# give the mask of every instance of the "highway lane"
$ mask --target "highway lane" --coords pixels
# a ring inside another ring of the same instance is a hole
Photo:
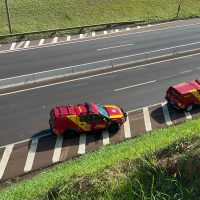
[[[80,41],[69,43],[63,44],[63,45],[37,49],[32,49],[24,51],[14,52],[10,53],[0,54],[0,79],[25,74],[52,69],[83,64],[88,63],[130,55],[135,54],[176,46],[192,43],[196,43],[200,42],[200,24],[194,25],[154,31],[149,32],[137,33],[121,33],[122,35],[111,36],[107,36],[103,38],[94,39],[89,41]]]
[[[194,79],[200,77],[200,59],[199,55],[168,61],[120,71],[109,73],[102,75],[64,83],[56,85],[8,95],[0,96],[0,139],[0,146],[26,139],[27,139],[37,134],[48,132],[48,121],[50,109],[54,106],[61,105],[74,104],[89,101],[97,102],[103,104],[108,103],[120,105],[127,111],[128,111],[159,102],[164,101],[165,92],[169,85]]]

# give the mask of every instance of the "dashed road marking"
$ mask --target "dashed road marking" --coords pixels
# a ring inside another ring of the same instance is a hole
[[[150,118],[148,107],[144,107],[143,109],[143,113],[144,117],[145,127],[146,131],[151,131],[152,129]]]
[[[107,130],[105,132],[104,130],[102,134],[103,138],[103,145],[106,145],[110,143],[109,138],[109,134]]]
[[[31,144],[28,154],[26,162],[24,169],[24,173],[25,172],[31,171],[32,167],[36,152],[39,138],[34,138],[31,143]]]
[[[92,37],[94,37],[96,34],[94,30],[92,33]]]
[[[14,145],[12,144],[10,145],[9,145],[5,148],[2,158],[0,162],[0,179],[1,179],[3,175],[8,162],[10,156],[12,152]]]
[[[24,47],[24,48],[28,48],[28,47],[30,43],[30,41],[26,41]]]
[[[124,128],[125,138],[130,138],[131,136],[130,124],[129,120],[129,116],[127,116],[127,119],[125,123],[124,124]]]
[[[146,85],[147,84],[156,82],[156,80],[151,80],[153,81],[150,81],[138,84],[134,85],[121,88],[116,89],[113,91],[119,91],[127,89],[132,88],[143,85]]]
[[[69,34],[67,37],[67,41],[70,41],[71,40],[71,36]]]
[[[165,121],[168,126],[172,125],[172,122],[170,117],[169,112],[167,105],[167,103],[165,102],[161,104],[163,105],[162,106],[164,115]]]
[[[127,26],[126,30],[130,30],[129,26],[128,28]]]
[[[53,156],[52,160],[53,164],[54,162],[58,162],[60,159],[61,150],[62,150],[63,136],[57,136],[55,147]]]
[[[24,41],[20,42],[16,47],[16,49],[21,48],[21,47],[24,43]]]
[[[39,46],[43,45],[44,41],[44,39],[41,39],[39,43]]]
[[[80,34],[80,39],[81,39],[85,36],[83,34]]]
[[[10,50],[14,50],[16,45],[16,42],[13,42],[11,45]]]
[[[191,116],[190,112],[184,112],[184,113],[186,117],[186,119],[192,119],[192,114]]]
[[[115,29],[115,32],[119,32],[119,29]]]
[[[191,70],[188,70],[180,72],[182,74],[188,73],[193,71]]]
[[[86,140],[86,134],[81,134],[79,139],[79,143],[78,154],[85,154]]]
[[[137,26],[137,28],[141,28],[141,26]]]
[[[54,37],[52,41],[52,43],[57,43],[58,39],[58,37]]]
[[[127,46],[131,46],[135,44],[136,43],[131,43],[122,45],[107,47],[98,49],[96,50],[98,51],[110,49],[123,47]]]

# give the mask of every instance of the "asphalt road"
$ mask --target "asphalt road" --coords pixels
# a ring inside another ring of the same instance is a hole
[[[122,106],[127,112],[137,108],[164,101],[165,92],[169,85],[191,80],[200,77],[200,55],[192,56],[139,67],[105,74],[80,80],[72,81],[52,86],[30,90],[13,94],[9,94],[4,96],[0,96],[0,139],[0,146],[30,138],[35,135],[42,134],[48,131],[48,121],[50,109],[54,106],[61,105],[74,104],[88,101],[93,102],[97,102],[101,104],[116,104]]]
[[[24,51],[20,51],[9,53],[0,54],[0,79],[47,70],[64,67],[84,64],[94,62],[99,62],[103,60],[111,59],[131,55],[136,54],[178,46],[193,43],[199,43],[200,29],[200,24],[193,25],[173,28],[161,30],[154,30],[154,27],[151,32],[135,33],[136,32],[119,33],[111,37],[109,36],[103,37],[98,38],[87,41],[82,41],[70,42],[62,45],[36,49],[32,49]]]

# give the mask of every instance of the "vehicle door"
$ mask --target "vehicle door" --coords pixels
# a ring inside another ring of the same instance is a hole
[[[90,123],[92,131],[93,130],[99,130],[106,129],[108,125],[108,120],[107,118],[103,116],[98,114],[93,114],[95,115],[91,115],[91,119],[92,119]]]

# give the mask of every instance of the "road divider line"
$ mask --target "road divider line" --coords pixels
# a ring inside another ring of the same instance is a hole
[[[53,156],[52,161],[54,163],[59,161],[60,160],[60,156],[62,148],[63,140],[63,136],[57,136],[55,147]]]
[[[192,114],[191,116],[190,112],[185,112],[187,111],[184,112],[186,119],[192,119]]]
[[[116,46],[108,47],[97,49],[97,51],[107,50],[110,49],[123,47],[130,46],[134,45],[134,43],[132,43],[128,44],[120,45]]]
[[[11,45],[10,50],[14,50],[16,45],[16,42],[13,42]]]
[[[152,128],[150,118],[148,107],[144,107],[143,110],[144,120],[145,124],[145,128],[147,132],[152,130]]]
[[[39,46],[43,45],[44,41],[44,39],[41,39],[39,43]]]
[[[26,41],[24,47],[24,48],[28,48],[28,47],[30,43],[30,41]]]
[[[3,175],[8,162],[14,146],[12,143],[12,145],[8,145],[5,149],[1,160],[0,163],[0,179],[1,179]]]
[[[103,138],[103,145],[108,145],[110,143],[109,138],[109,132],[106,130],[105,132],[104,130],[102,134]]]
[[[130,127],[129,116],[127,116],[127,119],[125,123],[124,124],[124,128],[125,138],[131,138],[131,132]]]
[[[172,123],[169,113],[168,107],[166,102],[161,104],[163,105],[162,106],[164,115],[165,121],[168,126],[172,125]]]
[[[36,152],[39,138],[34,138],[31,143],[31,144],[28,154],[24,169],[24,172],[27,172],[32,170],[32,167]]]
[[[81,134],[79,139],[79,143],[78,154],[85,154],[86,142],[86,134]]]
[[[156,82],[158,80],[154,80],[150,81],[138,84],[134,85],[121,88],[113,90],[115,91],[119,91],[132,88],[137,87],[142,85],[146,85],[147,84]]]

